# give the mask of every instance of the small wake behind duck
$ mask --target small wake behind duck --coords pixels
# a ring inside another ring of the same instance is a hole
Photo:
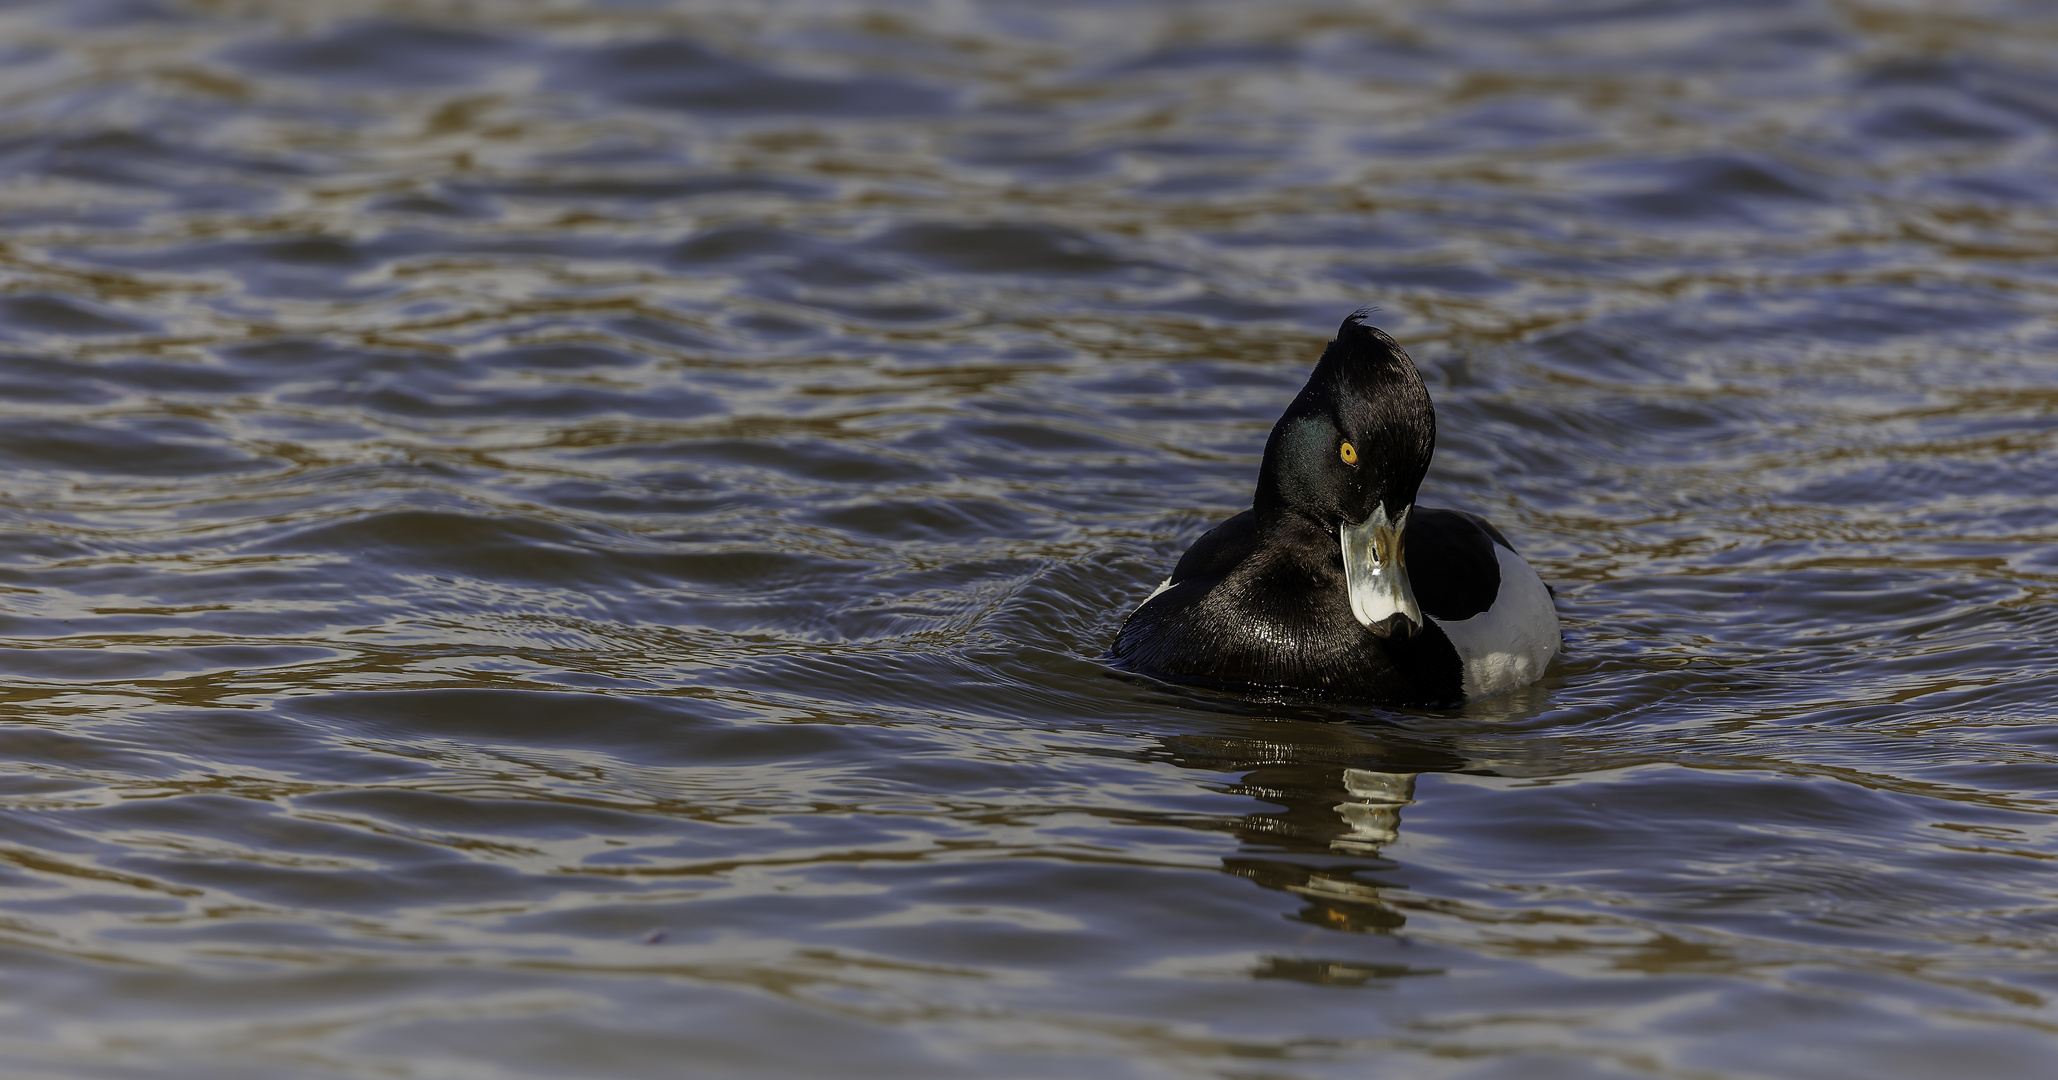
[[[1450,706],[1535,682],[1560,649],[1561,636],[1551,593],[1495,526],[1469,513],[1419,506],[1414,501],[1435,449],[1435,417],[1428,393],[1406,352],[1358,313],[1348,318],[1268,438],[1252,506],[1198,538],[1167,579],[1126,621],[1111,648],[1111,660],[1126,669],[1177,682],[1229,688],[1285,688],[1369,703]]]

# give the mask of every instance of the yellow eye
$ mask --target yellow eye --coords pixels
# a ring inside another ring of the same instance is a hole
[[[1342,460],[1348,465],[1355,466],[1358,459],[1358,454],[1354,446],[1348,442],[1341,444],[1340,453]]]

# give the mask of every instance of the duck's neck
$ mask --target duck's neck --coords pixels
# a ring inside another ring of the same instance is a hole
[[[1303,513],[1282,505],[1255,506],[1255,524],[1261,549],[1293,553],[1296,562],[1305,566],[1311,571],[1324,570],[1341,575],[1341,552],[1336,531],[1322,525]]]

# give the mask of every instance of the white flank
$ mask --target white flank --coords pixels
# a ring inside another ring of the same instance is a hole
[[[1500,566],[1500,586],[1492,607],[1470,618],[1456,621],[1435,620],[1455,647],[1461,661],[1463,693],[1468,700],[1494,695],[1536,681],[1559,650],[1561,641],[1553,600],[1537,573],[1518,555],[1497,543],[1492,545]]]
[[[1143,603],[1147,603],[1170,588],[1173,583],[1171,577],[1169,576],[1163,580]]]

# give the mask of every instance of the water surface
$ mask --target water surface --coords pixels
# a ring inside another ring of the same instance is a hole
[[[2044,6],[1957,2],[1379,3],[185,3],[109,0],[0,7],[0,1063],[18,1077],[2042,1077],[2058,1049],[2058,283],[2058,22]],[[1556,587],[1568,649],[1542,684],[1459,712],[1348,710],[1179,691],[1101,664],[1113,631],[1195,535],[1247,504],[1264,435],[1345,313],[1367,303],[1413,353],[1437,402],[1441,441],[1424,500],[1492,516]]]

